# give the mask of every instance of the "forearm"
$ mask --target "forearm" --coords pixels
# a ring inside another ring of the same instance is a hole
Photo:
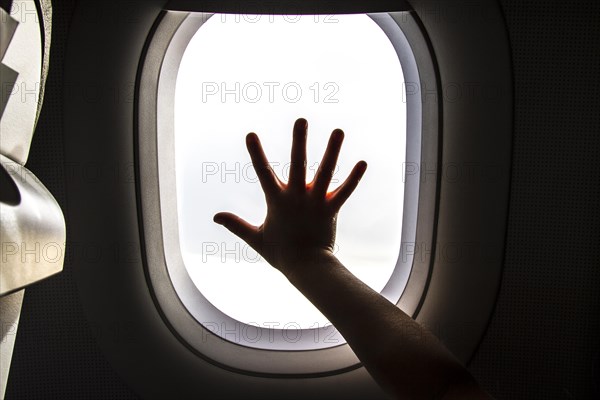
[[[469,374],[433,335],[378,293],[373,290],[353,275],[332,254],[325,252],[317,252],[298,262],[287,278],[325,315],[342,334],[363,364],[378,383],[392,394],[406,398],[434,398],[442,395],[455,383],[459,383],[469,379]]]
[[[386,389],[398,397],[426,399],[439,398],[456,398],[461,400],[480,397],[481,392],[468,373],[434,336],[395,306],[350,273],[331,252],[334,246],[337,215],[342,206],[356,188],[367,167],[366,162],[361,161],[356,164],[345,181],[333,191],[327,192],[336,165],[344,134],[339,128],[332,132],[322,161],[312,182],[306,183],[306,155],[307,121],[300,117],[294,126],[289,179],[287,183],[281,182],[270,167],[257,134],[247,134],[246,143],[267,202],[267,214],[262,225],[255,226],[231,213],[217,213],[214,218],[215,222],[222,224],[260,253],[271,265],[283,273],[337,328],[373,377]]]

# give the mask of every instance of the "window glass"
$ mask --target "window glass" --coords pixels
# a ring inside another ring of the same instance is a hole
[[[404,190],[402,171],[405,158],[406,124],[405,92],[402,69],[396,53],[386,34],[366,15],[307,16],[223,15],[210,17],[194,36],[185,51],[178,73],[175,96],[175,147],[178,218],[181,251],[188,274],[204,296],[221,311],[242,322],[267,326],[272,323],[291,328],[322,327],[329,323],[326,318],[277,271],[260,258],[249,246],[212,220],[218,211],[231,211],[257,225],[262,222],[266,213],[265,200],[245,147],[245,135],[252,131],[258,134],[275,171],[286,182],[288,173],[293,123],[299,116],[308,119],[308,182],[313,177],[331,132],[335,128],[344,129],[346,137],[330,191],[341,184],[357,161],[367,160],[369,167],[357,190],[341,210],[338,220],[336,255],[351,272],[378,292],[384,287],[395,267],[400,249]]]

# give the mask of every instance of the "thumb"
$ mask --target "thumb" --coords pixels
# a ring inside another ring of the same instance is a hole
[[[254,248],[258,242],[258,227],[251,224],[234,214],[226,212],[222,212],[215,214],[214,219],[213,217],[214,222],[223,226],[240,238]]]

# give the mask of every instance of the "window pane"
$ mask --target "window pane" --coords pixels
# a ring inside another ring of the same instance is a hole
[[[386,34],[366,15],[312,16],[214,15],[198,30],[185,51],[178,74],[175,99],[175,146],[179,231],[182,255],[191,278],[206,298],[223,312],[242,322],[260,324],[279,323],[278,327],[303,328],[323,326],[329,322],[281,274],[266,263],[245,243],[211,220],[218,211],[231,211],[259,226],[266,213],[264,198],[245,147],[245,135],[252,131],[260,136],[267,155],[278,175],[287,181],[293,122],[300,116],[309,120],[308,145],[308,182],[313,177],[332,129],[343,128],[346,137],[331,190],[341,184],[357,161],[365,159],[369,167],[357,190],[339,214],[336,255],[349,270],[378,292],[384,287],[395,267],[400,247],[404,190],[402,176],[406,135],[406,111],[402,70],[396,53]]]

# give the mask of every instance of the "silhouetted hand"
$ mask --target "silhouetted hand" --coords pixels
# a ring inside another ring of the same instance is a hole
[[[214,221],[224,226],[249,244],[268,262],[287,276],[297,268],[303,268],[310,259],[322,253],[333,253],[336,230],[336,218],[341,207],[356,188],[368,165],[363,161],[358,162],[344,183],[331,193],[327,191],[333,175],[344,136],[343,130],[335,129],[331,136],[321,163],[312,182],[306,184],[306,156],[307,120],[300,118],[295,123],[293,130],[293,139],[289,180],[286,185],[278,178],[269,164],[257,135],[253,133],[247,134],[246,143],[254,167],[265,195],[267,206],[267,215],[263,224],[257,228],[234,214],[222,212],[215,215]]]

